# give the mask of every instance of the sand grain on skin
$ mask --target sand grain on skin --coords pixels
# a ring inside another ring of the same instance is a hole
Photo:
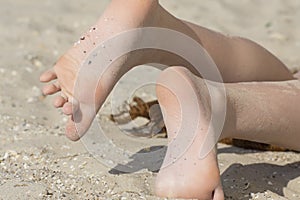
[[[65,117],[51,106],[52,97],[46,98],[41,95],[40,86],[38,79],[41,72],[49,68],[80,36],[100,15],[108,1],[88,1],[79,0],[75,3],[65,0],[42,1],[34,0],[26,0],[6,1],[0,0],[0,29],[0,43],[1,47],[0,62],[0,192],[0,199],[143,199],[152,200],[160,199],[153,195],[152,185],[156,174],[146,169],[142,169],[139,173],[118,175],[110,174],[109,169],[97,161],[87,152],[82,143],[72,143],[65,138],[64,133]],[[162,0],[162,4],[177,16],[220,31],[248,37],[267,47],[271,51],[281,58],[292,69],[299,68],[300,37],[299,14],[300,1],[286,0],[284,4],[279,0],[273,0],[272,4],[262,0],[247,0],[239,2],[232,0],[216,0],[199,3],[199,0],[187,0],[179,5],[174,1]],[[263,152],[241,149],[224,145],[219,145],[219,157],[226,199],[300,199],[300,155],[292,152]],[[102,117],[106,132],[113,132],[114,138],[123,133],[111,123],[107,123],[106,118]],[[125,87],[135,85],[139,76],[120,84]],[[135,148],[132,143],[128,143],[128,148]],[[144,74],[150,71],[145,69]],[[104,111],[109,109],[105,106]]]

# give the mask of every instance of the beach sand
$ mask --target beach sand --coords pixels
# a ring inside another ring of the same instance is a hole
[[[86,142],[69,142],[64,135],[64,125],[67,118],[51,106],[52,97],[43,98],[40,91],[41,85],[38,80],[41,72],[49,68],[97,19],[107,4],[107,0],[96,1],[38,0],[23,0],[8,1],[0,0],[0,44],[1,48],[0,63],[0,199],[145,199],[149,200],[156,199],[153,190],[153,184],[164,148],[160,148],[167,143],[164,139],[137,139],[126,136],[122,131],[123,127],[118,127],[108,120],[111,106],[108,100],[97,119],[109,140],[131,152],[150,152],[154,149],[159,149],[152,159],[146,160],[133,156],[130,161],[133,168],[131,173],[122,173],[117,171],[115,165],[118,157],[104,158],[109,149],[101,149],[97,151],[99,159],[94,158]],[[251,39],[264,46],[287,64],[292,71],[300,69],[300,1],[292,0],[244,0],[240,1],[230,0],[213,0],[209,1],[187,0],[177,4],[173,1],[162,0],[162,4],[176,16],[224,33],[243,36]],[[293,200],[300,199],[300,154],[292,152],[263,152],[238,148],[220,144],[218,156],[226,199],[289,199]],[[151,74],[149,81],[154,81],[158,71],[145,67],[131,73],[123,79],[116,91],[119,100],[131,88],[140,83],[141,74]],[[145,99],[155,99],[153,86],[139,88],[137,93]]]

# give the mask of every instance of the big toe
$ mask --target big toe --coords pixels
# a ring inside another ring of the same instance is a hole
[[[68,121],[66,125],[66,129],[65,129],[67,138],[73,141],[77,141],[81,138],[79,132],[77,130],[76,125],[72,118],[72,116],[70,116]]]
[[[66,125],[66,135],[70,140],[75,141],[79,140],[88,130],[90,127],[93,121],[95,116],[96,116],[96,112],[93,106],[83,105],[85,104],[80,104],[77,111],[71,115]]]

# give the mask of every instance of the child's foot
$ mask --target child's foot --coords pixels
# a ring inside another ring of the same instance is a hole
[[[113,0],[107,8],[98,22],[64,55],[59,59],[54,68],[41,75],[40,80],[46,82],[57,80],[56,82],[45,87],[43,91],[45,95],[50,95],[61,91],[62,95],[56,98],[53,105],[58,108],[62,106],[64,114],[71,115],[66,127],[66,134],[68,138],[75,141],[79,139],[89,128],[94,118],[96,113],[119,78],[133,67],[147,63],[161,63],[169,65],[176,63],[182,65],[186,63],[183,59],[170,53],[151,49],[131,52],[121,57],[110,66],[99,82],[95,96],[96,108],[91,109],[88,105],[82,102],[92,102],[89,95],[82,95],[82,99],[74,99],[74,86],[81,66],[83,62],[92,51],[94,49],[110,38],[117,35],[122,32],[136,28],[147,27],[160,27],[172,29],[186,34],[198,41],[199,40],[192,30],[183,22],[171,15],[159,5],[157,0],[146,1],[136,0],[126,0],[126,7],[123,0]],[[82,92],[92,89],[88,87],[82,87],[75,90]],[[92,85],[98,84],[96,83],[88,83]],[[88,77],[87,78],[88,82],[91,82]],[[75,114],[77,119],[73,118]],[[76,127],[74,122],[76,120]]]
[[[130,0],[126,2],[126,7],[118,0],[113,0],[104,13],[96,25],[91,28],[68,52],[59,59],[54,68],[41,75],[40,80],[44,82],[56,81],[54,83],[46,86],[43,90],[45,95],[50,95],[61,91],[62,95],[56,98],[53,103],[56,108],[62,107],[64,114],[71,116],[67,123],[66,130],[67,137],[74,141],[79,139],[87,130],[90,126],[95,116],[95,111],[90,111],[86,102],[92,101],[91,99],[87,99],[89,95],[74,99],[74,87],[82,63],[89,53],[95,48],[109,38],[121,32],[131,29],[143,26],[155,26],[156,24],[158,13],[156,13],[158,4],[157,1],[142,1]],[[132,55],[126,55],[126,58],[133,57],[135,59],[118,59],[122,61],[115,62],[100,80],[99,84],[95,83],[91,83],[90,85],[97,84],[97,94],[91,98],[96,98],[96,110],[97,112],[114,85],[120,77],[132,67],[141,63],[143,63],[143,58],[137,53],[129,53]],[[84,92],[90,90],[90,88],[76,88],[76,90]],[[74,115],[77,115],[76,127],[74,121]],[[110,75],[119,73],[115,76]]]
[[[200,159],[201,148],[207,132],[211,117],[210,98],[207,88],[203,80],[192,75],[187,69],[179,67],[172,67],[162,72],[157,85],[157,94],[159,102],[162,108],[164,118],[168,133],[169,143],[167,153],[162,167],[158,175],[155,188],[157,195],[165,197],[185,198],[189,198],[205,200],[223,200],[224,196],[221,184],[215,148],[211,148],[210,153],[204,158]],[[186,140],[192,141],[188,146],[185,142]],[[176,138],[181,141],[176,142]],[[210,137],[214,137],[212,134]]]
[[[82,63],[96,46],[98,46],[106,40],[124,31],[136,28],[147,27],[161,27],[171,29],[185,34],[197,41],[206,49],[216,63],[224,79],[222,80],[232,82],[250,80],[278,80],[276,79],[284,80],[290,78],[290,76],[283,64],[260,47],[250,42],[239,39],[237,41],[201,27],[180,20],[171,15],[158,4],[158,0],[116,0],[112,0],[110,4],[96,25],[91,28],[57,63],[54,68],[43,74],[40,78],[42,82],[49,82],[57,79],[56,83],[46,86],[43,92],[47,95],[56,93],[62,90],[62,96],[56,98],[54,105],[57,107],[63,107],[63,111],[66,115],[70,115],[70,121],[67,123],[66,134],[71,140],[77,140],[86,132],[94,118],[96,113],[104,101],[114,85],[121,76],[134,66],[147,63],[159,63],[169,65],[177,65],[191,67],[189,63],[179,56],[164,51],[152,50],[149,49],[127,54],[121,59],[113,64],[102,78],[97,89],[97,93],[94,97],[97,104],[95,109],[92,111],[83,103],[85,100],[92,101],[85,96],[78,100],[73,99],[74,86]],[[256,52],[256,55],[264,55],[267,59],[257,59],[264,61],[270,61],[270,63],[265,63],[255,62],[247,67],[248,71],[244,70],[244,63],[252,63],[248,62],[253,56],[250,52]],[[75,88],[82,92],[91,89],[87,87]],[[264,67],[264,73],[261,72],[261,66],[272,66],[272,69]],[[230,58],[223,63],[224,57]],[[240,52],[242,56],[234,54]],[[77,120],[71,117],[76,115]],[[252,55],[248,58],[249,53]],[[271,70],[273,73],[269,75]],[[74,120],[76,120],[76,128]]]

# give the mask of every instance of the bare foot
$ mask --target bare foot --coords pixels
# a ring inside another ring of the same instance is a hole
[[[161,27],[171,29],[185,34],[192,38],[204,47],[208,52],[216,63],[222,75],[225,82],[245,81],[254,80],[283,80],[292,78],[285,66],[279,60],[259,46],[245,39],[227,37],[199,26],[177,19],[165,10],[158,4],[158,0],[145,1],[139,0],[127,0],[125,8],[123,0],[112,0],[102,16],[96,24],[64,55],[59,60],[53,68],[41,75],[40,80],[44,82],[56,81],[43,89],[46,95],[54,94],[61,91],[62,95],[56,98],[54,102],[54,107],[62,107],[65,114],[70,115],[70,119],[67,124],[66,129],[66,136],[72,140],[77,140],[87,131],[97,112],[111,90],[119,78],[131,68],[138,65],[148,63],[160,63],[172,66],[174,65],[185,66],[192,70],[194,69],[189,63],[182,58],[171,53],[155,50],[145,50],[137,52],[131,52],[112,64],[102,78],[98,85],[96,95],[92,97],[96,101],[95,109],[90,109],[86,102],[92,101],[82,94],[82,98],[74,99],[74,86],[79,74],[80,68],[83,62],[92,51],[94,49],[109,38],[127,30],[143,27]],[[85,87],[75,89],[83,93],[91,88]],[[226,62],[222,62],[224,57],[228,58]],[[249,64],[246,71],[244,63]],[[266,66],[263,70],[263,74],[261,66]],[[75,123],[80,125],[75,127]],[[235,55],[239,53],[244,55]],[[73,118],[78,115],[77,119]],[[270,70],[268,66],[272,67]]]
[[[223,200],[224,196],[220,180],[218,165],[216,157],[216,150],[213,145],[210,152],[202,160],[200,157],[201,148],[207,134],[211,116],[210,101],[210,97],[206,86],[204,82],[201,78],[195,78],[187,69],[180,67],[172,67],[162,72],[157,84],[157,94],[159,102],[162,108],[164,120],[169,134],[169,144],[165,159],[156,181],[156,194],[163,197],[188,198],[206,200]],[[190,142],[185,143],[186,139]]]
[[[96,98],[96,112],[88,108],[91,95],[84,96],[90,88],[75,88],[82,93],[81,97],[74,98],[74,86],[79,74],[80,68],[83,62],[91,51],[109,38],[121,32],[143,26],[154,26],[157,14],[155,9],[158,5],[157,1],[140,1],[130,0],[126,2],[126,9],[119,0],[113,0],[97,23],[86,33],[82,36],[78,42],[59,59],[54,68],[42,74],[40,78],[41,82],[46,82],[55,81],[44,87],[43,91],[45,95],[51,95],[61,91],[61,96],[56,97],[53,103],[56,108],[62,107],[64,114],[71,116],[66,126],[66,134],[69,139],[76,141],[86,132],[94,118],[96,113],[119,78],[133,66],[143,63],[142,58],[138,53],[132,53],[121,58],[113,64],[100,80],[99,84],[95,83],[89,83],[98,85],[96,95],[91,98]],[[135,59],[127,59],[132,56]],[[73,119],[76,114],[77,119]],[[111,74],[117,74],[113,77]],[[75,125],[75,123],[80,125]]]
[[[87,33],[83,35],[77,43],[59,59],[54,68],[42,74],[40,78],[40,82],[46,82],[55,81],[44,87],[43,91],[45,95],[51,95],[61,91],[62,96],[56,97],[53,103],[55,107],[63,109],[64,114],[71,116],[66,126],[66,136],[71,140],[75,141],[82,137],[90,126],[96,114],[113,87],[122,75],[129,71],[132,67],[148,63],[162,63],[168,65],[176,63],[181,65],[188,64],[184,59],[171,53],[161,51],[153,49],[143,50],[131,52],[121,57],[110,65],[108,69],[103,75],[100,80],[92,81],[86,77],[88,83],[75,89],[81,93],[78,97],[74,98],[74,87],[81,71],[82,64],[89,55],[99,46],[109,39],[125,31],[145,27],[160,27],[172,29],[186,34],[198,41],[196,34],[183,22],[170,14],[159,5],[157,0],[146,1],[136,0],[130,0],[126,1],[126,7],[124,7],[124,1],[120,0],[112,0],[99,20]],[[95,95],[87,94],[90,89],[89,85],[97,85]],[[92,109],[90,105],[91,99],[95,100],[95,109]],[[134,40],[126,43],[135,42],[133,37]]]
[[[208,84],[214,88],[213,92],[219,96],[221,91],[217,84],[207,83],[202,79],[192,74],[184,68],[180,67],[166,69],[162,74],[157,84],[157,94],[159,102],[162,107],[163,115],[170,139],[166,156],[162,167],[158,175],[156,183],[156,191],[159,196],[186,198],[207,199],[224,199],[222,188],[220,183],[220,179],[216,156],[216,152],[214,148],[208,148],[209,152],[203,159],[198,155],[204,150],[201,146],[206,146],[206,137],[211,138],[211,141],[227,138],[234,138],[252,141],[267,143],[280,146],[299,151],[299,146],[298,142],[300,138],[299,113],[299,108],[293,106],[300,100],[300,82],[297,80],[270,82],[257,82],[225,84],[226,92],[226,116],[224,126],[220,136],[217,132],[212,132],[208,133],[211,119],[213,119],[215,114],[220,114],[219,110],[211,111],[213,98],[210,98],[211,93],[208,93]],[[208,144],[214,147],[214,142]],[[283,134],[286,140],[282,140]],[[216,98],[220,103],[219,98]]]

